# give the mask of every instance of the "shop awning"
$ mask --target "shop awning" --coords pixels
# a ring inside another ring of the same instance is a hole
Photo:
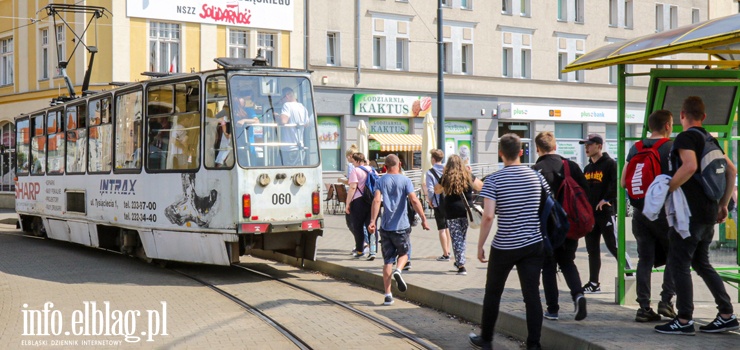
[[[399,152],[406,151],[421,151],[422,139],[422,135],[406,134],[369,134],[369,139],[378,141],[381,147],[381,151]]]

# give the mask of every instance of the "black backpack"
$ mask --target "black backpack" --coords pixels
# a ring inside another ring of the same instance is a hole
[[[689,130],[701,133],[705,141],[704,149],[699,157],[699,172],[692,175],[701,184],[706,196],[716,201],[720,200],[724,194],[727,184],[725,173],[728,165],[724,154],[722,150],[719,146],[715,138],[708,133],[695,128],[690,128]]]

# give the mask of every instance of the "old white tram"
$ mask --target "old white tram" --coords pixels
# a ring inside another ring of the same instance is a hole
[[[17,181],[16,186],[16,208],[23,230],[48,238],[119,251],[146,259],[228,265],[253,250],[276,251],[299,258],[314,259],[317,237],[322,235],[323,221],[320,202],[321,172],[312,86],[307,71],[256,66],[249,59],[216,59],[220,69],[198,73],[167,75],[66,101],[16,118]]]

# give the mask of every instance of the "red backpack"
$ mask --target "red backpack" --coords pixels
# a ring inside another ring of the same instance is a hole
[[[563,160],[564,178],[558,190],[558,198],[562,198],[562,206],[567,215],[568,220],[570,227],[566,237],[573,240],[577,240],[585,236],[593,230],[595,223],[592,206],[590,205],[586,191],[572,178],[570,171],[570,166],[568,160]]]
[[[635,143],[637,152],[630,160],[627,165],[625,172],[626,186],[627,193],[633,206],[642,207],[648,188],[655,178],[662,173],[661,169],[660,156],[657,150],[666,142],[670,140],[667,138],[663,138],[651,146],[645,146],[642,140]]]

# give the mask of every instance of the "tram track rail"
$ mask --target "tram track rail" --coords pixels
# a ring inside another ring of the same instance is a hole
[[[232,301],[244,309],[251,314],[257,317],[272,327],[288,339],[300,349],[305,350],[314,350],[310,345],[279,322],[266,314],[258,308],[246,302],[234,295],[210,283],[192,275],[179,270],[178,269],[170,268],[170,270],[205,286]]]
[[[422,349],[430,350],[438,348],[419,338],[406,332],[390,323],[361,310],[355,308],[348,304],[293,283],[284,280],[260,271],[255,270],[244,266],[240,264],[232,264],[231,266],[248,272],[286,285],[298,290],[309,294],[320,299],[322,299],[336,306],[353,313],[361,318],[371,322],[380,327],[389,331],[400,339],[405,339]]]

